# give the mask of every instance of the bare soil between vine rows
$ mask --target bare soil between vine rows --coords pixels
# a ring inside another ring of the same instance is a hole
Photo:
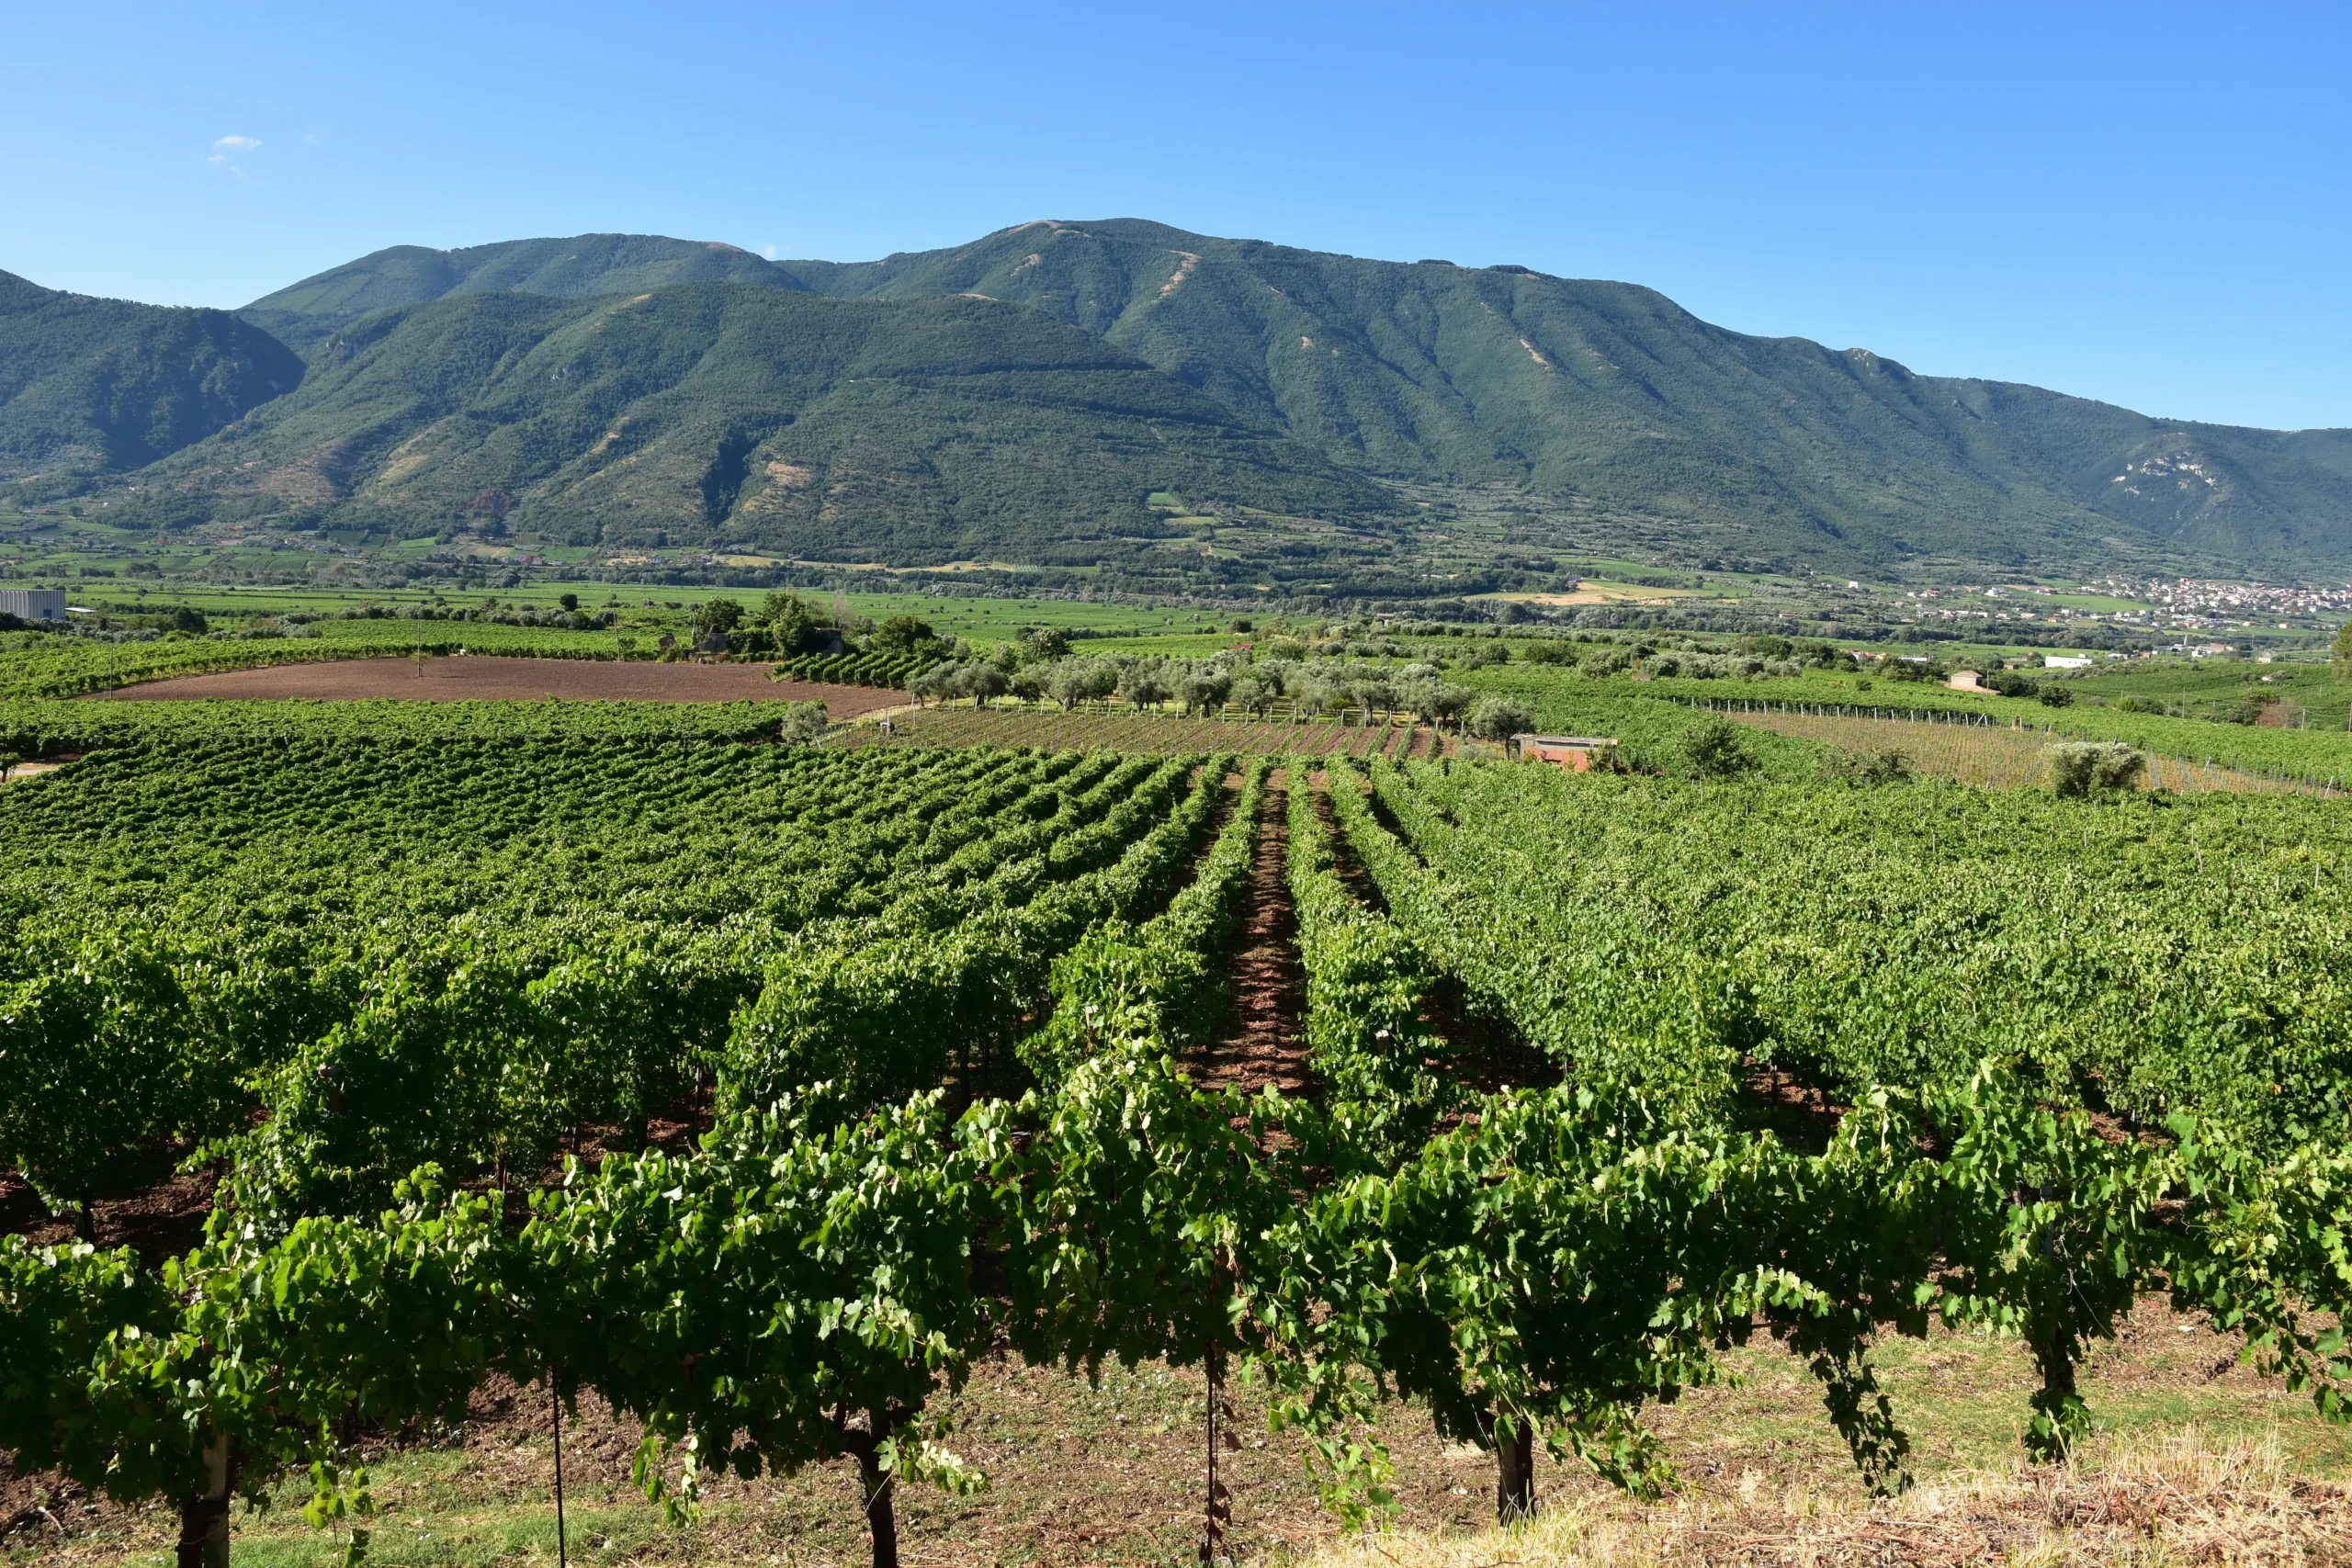
[[[840,719],[904,703],[903,694],[880,688],[767,679],[767,666],[755,664],[628,661],[473,655],[428,658],[421,673],[407,658],[372,658],[273,666],[168,679],[93,694],[81,700],[178,701],[207,700],[540,700],[703,703],[753,701],[825,702],[830,717]]]
[[[1305,980],[1296,948],[1297,927],[1287,879],[1287,788],[1306,786],[1297,769],[1270,774],[1262,802],[1247,914],[1229,947],[1233,996],[1224,1035],[1189,1065],[1199,1085],[1211,1090],[1234,1086],[1254,1095],[1270,1083],[1289,1097],[1309,1094],[1314,1081],[1306,1061],[1303,1018]]]

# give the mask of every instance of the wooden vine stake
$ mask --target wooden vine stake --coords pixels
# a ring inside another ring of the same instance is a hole
[[[554,1456],[554,1492],[559,1544],[559,1568],[568,1568],[568,1557],[564,1504],[561,1438],[561,1399],[555,1375],[550,1368],[550,1384]]]
[[[1207,1352],[1207,1481],[1204,1543],[1200,1551],[1201,1562],[1213,1565],[1227,1558],[1226,1539],[1231,1518],[1230,1494],[1219,1477],[1219,1445],[1238,1450],[1240,1444],[1229,1428],[1234,1415],[1225,1396],[1224,1348],[1212,1344]]]

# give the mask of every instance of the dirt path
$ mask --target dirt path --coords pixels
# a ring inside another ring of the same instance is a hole
[[[824,701],[833,719],[904,704],[904,694],[890,689],[769,680],[767,665],[548,659],[477,655],[431,658],[419,667],[408,658],[369,658],[273,666],[165,680],[100,693],[81,700],[157,701],[216,699],[410,700],[603,700],[665,702]]]
[[[1296,950],[1297,925],[1286,877],[1288,786],[1290,775],[1279,772],[1270,776],[1262,803],[1248,918],[1235,935],[1230,960],[1235,993],[1224,1036],[1190,1064],[1199,1085],[1212,1089],[1233,1085],[1253,1094],[1270,1082],[1286,1095],[1303,1095],[1313,1086],[1303,1039],[1304,978]]]

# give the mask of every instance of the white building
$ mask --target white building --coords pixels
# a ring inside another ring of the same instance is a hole
[[[0,589],[0,614],[10,615],[28,621],[65,621],[67,614],[65,592],[62,590]]]

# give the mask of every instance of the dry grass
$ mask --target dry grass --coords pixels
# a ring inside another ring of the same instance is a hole
[[[2106,1433],[2078,1468],[2063,1473],[2021,1469],[2017,1435],[2032,1368],[2016,1344],[1955,1333],[1882,1345],[1876,1359],[1913,1442],[1918,1489],[1895,1504],[1872,1505],[1821,1413],[1819,1392],[1795,1358],[1766,1343],[1733,1354],[1731,1381],[1647,1414],[1683,1476],[1679,1495],[1653,1508],[1627,1503],[1578,1467],[1539,1461],[1538,1490],[1547,1512],[1533,1531],[1505,1539],[1492,1534],[1493,1458],[1439,1439],[1419,1408],[1394,1408],[1380,1424],[1396,1462],[1396,1534],[1351,1543],[1318,1507],[1294,1438],[1262,1431],[1262,1405],[1242,1393],[1241,1448],[1219,1461],[1234,1504],[1233,1554],[1241,1562],[1385,1568],[1560,1562],[1690,1563],[2349,1562],[2352,1433],[2319,1420],[2310,1403],[2238,1365],[2233,1343],[2150,1301],[2085,1366],[2085,1388]],[[999,1360],[981,1367],[953,1410],[951,1446],[989,1474],[989,1491],[962,1500],[917,1487],[899,1499],[909,1568],[1191,1562],[1200,1541],[1204,1391],[1199,1369],[1107,1369],[1102,1384]],[[600,1568],[748,1562],[864,1566],[866,1548],[849,1466],[714,1483],[698,1524],[670,1529],[628,1482],[635,1428],[586,1400],[565,1441],[571,1561]],[[544,1395],[490,1390],[460,1429],[369,1454],[381,1514],[371,1556],[379,1568],[550,1568],[556,1559]],[[9,1568],[104,1568],[166,1560],[172,1522],[161,1509],[117,1509],[47,1482],[0,1474],[0,1526],[28,1506],[48,1509],[0,1545]],[[271,1513],[235,1518],[237,1568],[331,1568],[342,1544],[300,1524],[291,1483]]]
[[[1830,713],[1733,711],[1724,715],[1734,720],[1804,739],[1865,752],[1892,750],[1903,752],[1916,770],[1971,784],[1995,787],[2041,784],[2046,777],[2045,748],[2058,738],[2035,728],[1875,717]],[[2225,768],[2165,757],[2154,759],[2152,783],[2181,794],[2212,792],[2290,794],[2314,794],[2312,787],[2294,781],[2268,779]]]
[[[1550,1510],[1521,1529],[1370,1537],[1331,1544],[1299,1560],[1302,1568],[1473,1568],[1747,1564],[1834,1565],[2010,1563],[2022,1565],[2330,1564],[2352,1562],[2352,1496],[2343,1486],[2294,1476],[2275,1440],[2215,1444],[2192,1427],[2149,1442],[2110,1438],[2064,1469],[2019,1469],[1951,1476],[1914,1489],[1898,1499],[1868,1505],[1804,1488],[1780,1490],[1763,1472],[1748,1468],[1726,1489],[1688,1495],[1671,1506],[1645,1509],[1616,1499],[1585,1497]]]

